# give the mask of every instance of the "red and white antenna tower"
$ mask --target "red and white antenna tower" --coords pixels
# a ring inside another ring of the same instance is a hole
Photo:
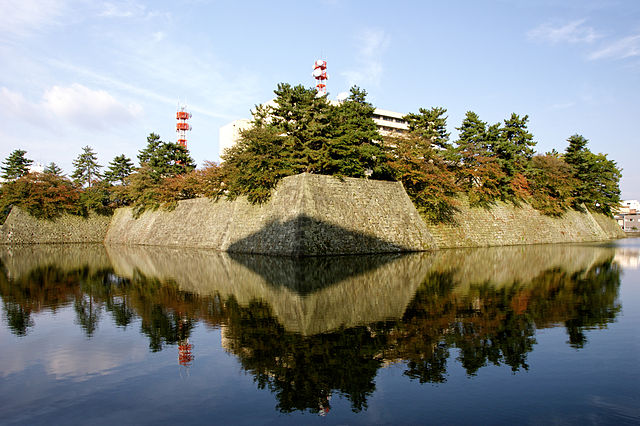
[[[317,83],[316,85],[317,91],[317,96],[326,96],[327,92],[326,87],[326,80],[328,79],[327,68],[327,64],[326,60],[319,59],[315,61],[312,76],[316,79]]]
[[[189,125],[188,121],[192,116],[192,114],[186,111],[186,105],[179,105],[178,110],[176,115],[177,121],[176,127],[177,137],[177,142],[181,145],[186,148],[187,146],[186,131],[192,130],[190,125]]]

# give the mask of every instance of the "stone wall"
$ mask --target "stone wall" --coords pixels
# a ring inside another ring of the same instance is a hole
[[[111,244],[199,247],[242,253],[258,253],[295,256],[398,252],[427,250],[435,247],[428,230],[400,183],[348,178],[342,180],[327,176],[303,174],[284,178],[273,193],[269,202],[259,206],[250,204],[244,197],[231,202],[224,199],[214,202],[207,199],[182,200],[172,212],[159,210],[146,212],[138,219],[133,218],[131,209],[119,209],[113,217],[105,242]]]
[[[624,233],[613,219],[597,214],[568,211],[561,219],[544,216],[527,204],[516,206],[506,203],[498,203],[489,209],[471,208],[465,198],[461,196],[453,224],[426,224],[419,215],[400,183],[348,178],[342,180],[327,176],[303,174],[284,178],[273,193],[270,201],[262,205],[252,205],[244,198],[231,201],[224,199],[214,202],[208,199],[182,200],[174,211],[157,210],[145,212],[139,219],[133,218],[131,208],[118,209],[112,218],[94,215],[89,218],[67,215],[53,221],[36,219],[19,209],[13,210],[0,230],[0,244],[102,242],[112,244],[210,248],[227,252],[269,254],[295,256],[404,252],[446,248],[600,241],[624,237]]]
[[[3,224],[0,228],[0,244],[28,244],[51,243],[103,243],[111,218],[112,217],[93,214],[86,218],[80,216],[65,214],[58,218],[53,220],[35,218],[23,210],[14,207]]]
[[[569,210],[560,219],[544,215],[526,203],[516,206],[512,204],[499,202],[489,208],[470,207],[466,197],[459,197],[458,211],[454,217],[454,223],[449,224],[427,225],[435,241],[438,248],[477,247],[531,244],[562,243],[600,241],[624,237],[614,220],[599,214]]]
[[[610,239],[623,238],[625,237],[625,233],[615,219],[612,218],[603,214],[591,213],[594,218],[598,223],[602,229],[607,235]]]

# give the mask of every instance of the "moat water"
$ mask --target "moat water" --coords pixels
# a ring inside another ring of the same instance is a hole
[[[0,424],[374,424],[640,424],[640,238],[600,244],[530,246],[442,251],[422,254],[294,259],[262,256],[233,255],[204,250],[87,245],[0,247]]]

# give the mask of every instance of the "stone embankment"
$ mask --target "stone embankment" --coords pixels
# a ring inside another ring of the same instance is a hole
[[[92,214],[86,218],[79,216],[66,214],[54,220],[37,219],[21,209],[13,208],[4,223],[0,228],[0,244],[36,244],[59,243],[103,243],[112,217]]]
[[[212,201],[205,199],[196,199],[180,202],[176,209],[170,212],[160,210],[145,213],[138,219],[133,218],[131,209],[120,209],[115,214],[104,241],[113,244],[200,247],[233,252],[298,256],[420,251],[436,248],[428,230],[400,183],[348,178],[341,180],[327,176],[302,174],[284,178],[273,193],[269,202],[259,206],[250,204],[246,199]]]
[[[467,199],[461,196],[458,200],[458,210],[452,223],[434,225],[428,224],[429,231],[435,240],[438,248],[478,247],[535,244],[593,242],[625,237],[624,233],[614,220],[602,214],[569,210],[561,218],[545,216],[526,203],[516,206],[510,203],[499,202],[489,208],[470,207]]]
[[[284,178],[273,193],[270,201],[262,205],[252,205],[244,197],[231,201],[224,199],[214,202],[208,199],[183,200],[173,211],[158,210],[146,212],[135,219],[130,208],[118,209],[112,217],[94,216],[84,218],[67,215],[53,221],[35,219],[19,209],[13,209],[0,231],[0,243],[11,244],[103,242],[107,244],[206,248],[231,252],[302,256],[421,251],[445,248],[601,241],[624,237],[624,233],[612,218],[587,212],[569,211],[559,218],[544,216],[527,204],[517,205],[498,203],[488,209],[470,207],[466,199],[460,197],[458,209],[450,224],[425,224],[400,183],[348,178],[342,180],[327,176],[302,174]]]

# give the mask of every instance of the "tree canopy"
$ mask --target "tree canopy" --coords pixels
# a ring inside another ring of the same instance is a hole
[[[90,146],[85,146],[82,153],[73,161],[74,171],[71,177],[74,179],[74,182],[81,186],[91,187],[101,180],[102,176],[100,170],[103,167],[97,163],[97,155]]]
[[[112,184],[121,183],[119,184],[124,184],[127,177],[133,172],[134,168],[133,162],[123,154],[118,156],[117,156],[110,162],[108,171],[105,172],[104,176],[106,181]]]
[[[18,149],[12,152],[2,164],[3,164],[0,168],[2,171],[2,178],[9,180],[15,180],[27,174],[33,161],[25,157],[26,151]]]

